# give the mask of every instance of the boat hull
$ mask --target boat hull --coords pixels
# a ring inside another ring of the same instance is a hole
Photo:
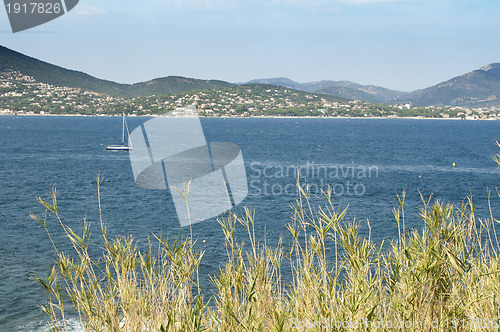
[[[132,148],[127,146],[115,145],[116,146],[110,145],[112,146],[106,146],[106,150],[113,151],[128,151],[132,149]]]

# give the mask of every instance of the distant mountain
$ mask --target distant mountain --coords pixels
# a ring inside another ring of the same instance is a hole
[[[311,90],[313,89],[318,93],[323,93],[342,97],[352,99],[357,99],[374,103],[383,103],[396,98],[400,98],[406,95],[407,92],[392,90],[377,86],[371,85],[362,85],[349,81],[322,81],[318,82],[307,83],[311,85]],[[314,87],[320,87],[319,89],[315,89]]]
[[[36,81],[53,85],[58,86],[77,88],[84,90],[97,92],[120,97],[132,97],[180,93],[201,90],[211,90],[234,86],[233,84],[227,82],[215,80],[202,80],[173,76],[155,79],[147,82],[132,84],[120,84],[115,82],[99,79],[82,72],[67,69],[47,63],[1,46],[0,47],[0,72],[5,71],[16,70],[25,75],[33,77]]]
[[[338,86],[328,86],[330,87],[322,88],[315,93],[319,93],[356,100],[360,100],[373,103],[383,103],[386,99],[378,95],[368,93],[354,88]]]
[[[231,83],[219,80],[203,80],[183,77],[175,76],[169,76],[167,77],[154,79],[150,81],[128,85],[125,90],[124,96],[146,96],[157,95],[174,94],[205,90],[213,90],[234,87],[236,86]]]
[[[349,81],[331,81],[327,80],[304,83],[299,83],[287,78],[272,78],[268,79],[257,79],[246,83],[255,83],[276,85],[313,93],[321,93],[344,98],[361,100],[374,103],[379,103],[388,101],[397,98],[401,98],[408,94],[407,92],[397,91],[384,88],[372,85],[362,85]]]
[[[290,79],[281,77],[281,78],[258,79],[243,83],[239,83],[240,85],[245,84],[267,84],[285,87],[293,89],[300,90],[301,84]]]
[[[410,102],[414,105],[418,106],[439,105],[449,105],[483,107],[500,106],[500,63],[492,63],[481,68],[460,76],[451,79],[428,88],[412,92],[403,98],[402,101]]]
[[[375,103],[410,103],[416,106],[440,105],[450,105],[480,107],[500,106],[500,63],[492,63],[481,68],[425,89],[414,91],[409,93],[387,89],[372,85],[363,85],[348,81],[331,81],[327,80],[304,83],[299,83],[287,78],[275,78],[254,80],[246,83],[275,85],[316,94],[324,94],[343,98],[354,99]],[[122,84],[106,80],[99,79],[82,72],[66,69],[22,54],[4,47],[0,45],[0,72],[17,71],[32,77],[38,82],[50,84],[56,86],[69,87],[121,97],[133,97],[184,93],[202,90],[214,90],[238,87],[236,84],[218,80],[202,80],[175,76],[171,76],[134,84]]]

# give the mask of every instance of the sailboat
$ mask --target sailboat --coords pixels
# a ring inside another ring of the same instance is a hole
[[[106,150],[117,151],[128,151],[132,149],[132,144],[130,138],[128,127],[125,116],[124,112],[123,114],[122,135],[122,141],[121,145],[112,145],[106,146]],[[127,145],[125,145],[125,129],[127,133]]]

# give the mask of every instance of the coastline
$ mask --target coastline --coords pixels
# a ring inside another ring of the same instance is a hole
[[[446,120],[485,121],[496,121],[500,119],[471,119],[451,117],[449,118],[423,117],[344,117],[346,116],[338,117],[303,116],[254,116],[250,117],[236,116],[220,116],[216,117],[210,116],[209,117],[200,115],[199,118],[210,119],[214,119],[218,118],[223,119],[349,119],[347,120],[366,119],[383,120],[387,119],[416,120]],[[0,116],[8,116],[31,117],[122,117],[121,114],[86,115],[82,114],[0,114]],[[127,115],[127,117],[148,118],[159,117],[162,115]]]

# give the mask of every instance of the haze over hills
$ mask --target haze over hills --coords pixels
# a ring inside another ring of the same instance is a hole
[[[315,93],[320,93],[352,99],[357,99],[374,103],[397,104],[410,103],[415,106],[454,106],[483,107],[500,106],[500,63],[492,63],[481,68],[427,88],[410,92],[395,91],[372,85],[362,85],[348,81],[321,81],[305,83],[299,83],[286,78],[257,79],[249,82],[256,83],[266,83],[290,87],[299,90]]]
[[[274,78],[253,80],[243,84],[268,84],[280,86],[316,94],[323,94],[350,99],[356,99],[373,103],[384,103],[388,104],[405,103],[410,103],[415,106],[446,105],[476,107],[483,107],[500,106],[500,63],[493,63],[471,72],[451,79],[428,88],[411,92],[396,91],[373,85],[363,85],[348,81],[334,81],[326,80],[304,83],[299,83],[287,78]],[[234,88],[242,84],[235,84],[219,80],[204,80],[174,76],[159,78],[144,82],[132,84],[123,84],[96,78],[82,72],[67,69],[47,63],[1,46],[0,47],[0,72],[11,71],[15,70],[32,77],[38,82],[45,83],[57,86],[76,88],[88,91],[92,91],[118,97],[135,97],[186,93],[194,91]]]
[[[381,103],[398,98],[402,98],[409,93],[405,92],[392,90],[372,85],[363,85],[348,81],[334,81],[326,80],[304,83],[299,83],[287,78],[272,78],[268,79],[256,79],[245,83],[251,83],[270,84],[292,88],[298,90],[314,93],[318,93],[331,95],[351,99],[357,99],[374,103]]]

